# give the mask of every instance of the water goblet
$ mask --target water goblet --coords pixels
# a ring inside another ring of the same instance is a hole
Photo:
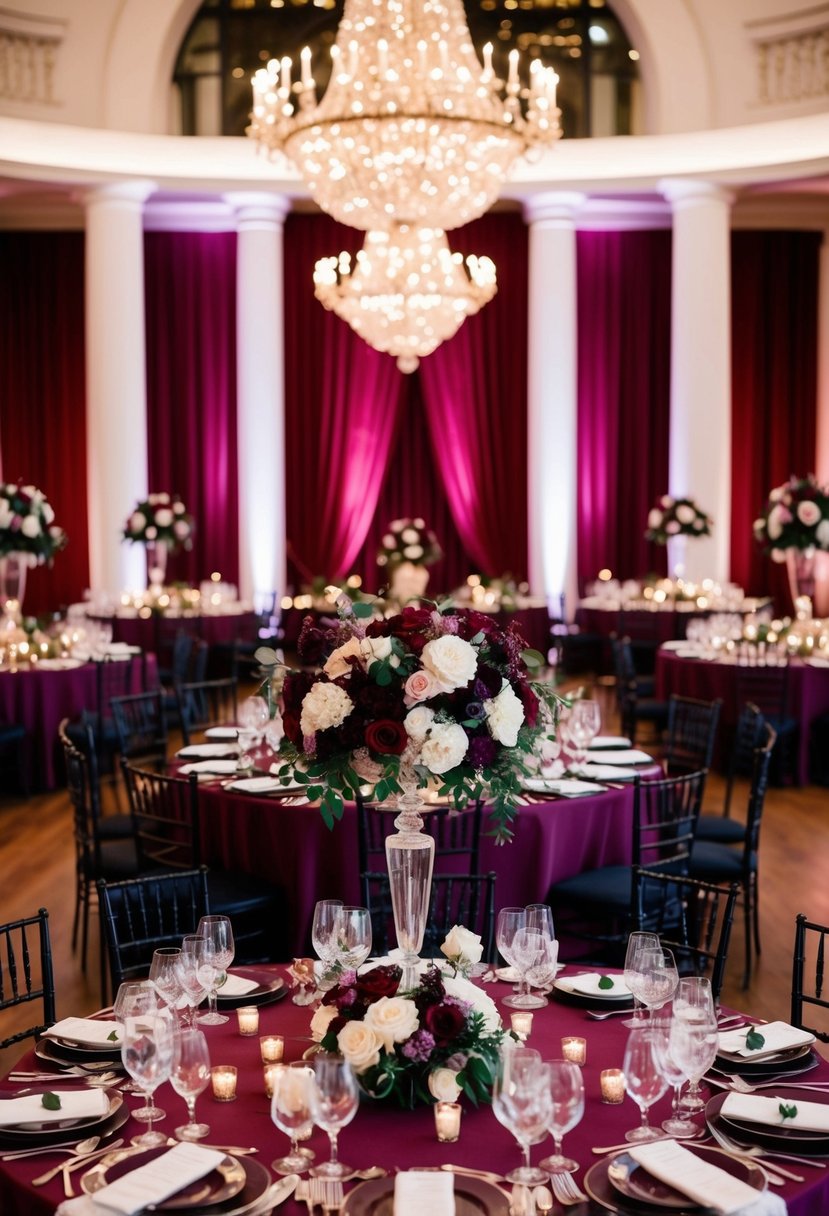
[[[538,929],[523,926],[514,933],[510,947],[514,965],[519,974],[519,987],[517,992],[504,999],[504,1004],[512,1008],[523,1009],[545,1008],[547,1002],[545,997],[533,994],[530,990],[530,974],[534,972],[537,964],[547,959],[547,946],[552,940]]]
[[[366,907],[342,906],[336,914],[336,952],[335,961],[344,970],[357,970],[370,954],[372,941],[372,928],[370,914]]]
[[[634,1016],[621,1023],[628,1028],[633,1029],[643,1027],[645,1020],[642,1003],[638,995],[638,989],[641,977],[641,968],[640,963],[643,952],[647,950],[657,950],[660,946],[658,934],[650,932],[634,932],[629,935],[623,972],[623,977],[634,998]]]
[[[143,1148],[155,1147],[167,1142],[164,1133],[152,1131],[152,1123],[165,1113],[155,1106],[152,1099],[157,1086],[169,1078],[172,1065],[174,1041],[173,1021],[167,1012],[156,1011],[145,1014],[127,1016],[124,1025],[124,1035],[122,1045],[122,1060],[124,1067],[146,1096],[146,1105],[132,1112],[135,1118],[147,1122],[148,1128],[143,1135],[133,1138],[132,1143]]]
[[[552,1107],[549,1076],[538,1052],[530,1048],[506,1047],[501,1053],[493,1087],[492,1108],[497,1120],[512,1133],[522,1151],[523,1164],[506,1175],[506,1180],[517,1185],[537,1185],[547,1181],[548,1175],[544,1170],[530,1165],[530,1147],[545,1138]]]
[[[280,1174],[303,1173],[315,1156],[314,1151],[299,1147],[299,1140],[310,1135],[314,1125],[313,1104],[315,1082],[314,1069],[302,1061],[282,1069],[275,1075],[271,1105],[271,1118],[275,1125],[290,1138],[290,1153],[271,1162],[271,1169]]]
[[[202,952],[203,963],[208,979],[212,971],[212,981],[208,988],[209,1011],[198,1019],[201,1025],[219,1025],[228,1021],[227,1016],[218,1013],[216,1007],[217,991],[226,978],[226,972],[233,960],[235,951],[231,922],[227,916],[212,915],[201,917],[197,932],[210,946]]]
[[[353,1119],[357,1111],[359,1100],[359,1094],[356,1079],[348,1063],[341,1057],[327,1053],[318,1053],[313,1060],[315,1082],[312,1095],[313,1122],[328,1134],[330,1145],[330,1159],[313,1167],[311,1173],[315,1176],[331,1179],[341,1179],[353,1173],[352,1167],[342,1164],[338,1158],[338,1132]]]
[[[661,948],[654,950],[644,950],[640,958],[640,974],[639,999],[652,1015],[654,1010],[661,1009],[672,997],[678,985],[679,980],[677,968],[672,952]]]
[[[527,924],[526,909],[522,907],[507,907],[499,910],[496,926],[496,944],[499,952],[510,968],[517,973],[511,947],[516,932]]]
[[[185,936],[182,941],[181,951],[178,961],[178,976],[182,991],[182,998],[186,1007],[183,1017],[192,1028],[196,1029],[197,1019],[196,1010],[207,995],[207,989],[202,970],[202,962],[205,939],[194,934]]]
[[[705,1104],[700,1091],[699,1081],[715,1060],[718,1046],[718,1029],[714,1004],[709,980],[699,977],[689,977],[680,981],[673,1001],[670,1038],[671,1052],[679,1067],[683,1068],[690,1082],[687,1093],[680,1101],[680,1109],[687,1111],[703,1110]]]
[[[238,707],[237,720],[239,726],[260,736],[270,718],[270,710],[267,702],[263,697],[254,695],[245,698]]]
[[[209,1051],[204,1033],[196,1029],[186,1028],[175,1035],[170,1083],[174,1091],[186,1101],[189,1121],[175,1129],[175,1135],[179,1140],[195,1141],[203,1138],[211,1131],[208,1124],[195,1122],[195,1101],[210,1082],[211,1074]]]
[[[663,1016],[649,1021],[649,1026],[652,1032],[657,1065],[669,1085],[674,1091],[671,1116],[662,1122],[662,1128],[671,1136],[679,1139],[697,1135],[698,1128],[691,1120],[682,1116],[680,1108],[680,1096],[683,1085],[689,1078],[684,1068],[677,1060],[671,1049],[671,1018]]]
[[[626,1090],[639,1107],[641,1116],[640,1126],[625,1133],[625,1140],[632,1142],[644,1142],[661,1137],[662,1133],[648,1124],[648,1110],[666,1091],[668,1082],[658,1067],[653,1035],[648,1027],[631,1031],[625,1050],[623,1069]]]
[[[162,1001],[174,1014],[185,1005],[180,970],[181,948],[165,947],[154,951],[149,972],[149,978],[155,986],[157,992]]]
[[[123,1025],[128,1017],[157,1011],[159,1007],[159,994],[154,984],[149,980],[124,982],[120,985],[113,1004],[113,1018]],[[129,1080],[122,1087],[123,1091],[131,1093],[142,1092],[140,1087],[135,1081]],[[155,1107],[154,1119],[162,1118],[164,1113],[160,1108]]]
[[[323,980],[333,981],[333,976],[329,974],[332,970],[336,954],[337,928],[339,912],[344,907],[342,900],[324,900],[316,902],[312,924],[312,945],[323,966]]]
[[[554,1153],[540,1162],[540,1167],[551,1174],[575,1172],[579,1168],[577,1162],[563,1155],[562,1148],[563,1135],[580,1122],[584,1114],[585,1100],[583,1077],[580,1066],[570,1061],[558,1059],[546,1062],[551,1100],[551,1115],[548,1126],[554,1141],[555,1149]]]
[[[571,750],[573,757],[573,768],[580,768],[585,762],[589,746],[598,733],[601,720],[599,706],[597,702],[590,700],[579,700],[574,703],[569,716],[568,725],[569,735],[572,746]]]
[[[538,952],[526,973],[526,980],[530,987],[540,989],[543,994],[547,994],[552,990],[558,970],[558,952],[559,946],[557,940],[549,938],[542,934]]]

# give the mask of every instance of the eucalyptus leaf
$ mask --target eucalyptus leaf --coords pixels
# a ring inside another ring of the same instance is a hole
[[[62,1106],[60,1096],[54,1092],[48,1091],[42,1095],[41,1103],[44,1108],[51,1111],[60,1110]]]

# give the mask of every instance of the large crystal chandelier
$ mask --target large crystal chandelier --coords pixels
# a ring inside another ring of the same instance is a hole
[[[336,312],[373,348],[396,356],[401,371],[410,372],[416,369],[420,356],[426,355],[455,333],[466,317],[473,314],[491,299],[496,290],[495,265],[490,259],[452,253],[442,229],[397,223],[389,231],[369,231],[352,267],[349,253],[318,260],[314,274],[315,294],[325,307]]]
[[[492,67],[492,47],[485,47],[483,66],[473,48],[461,0],[347,0],[332,54],[332,73],[323,98],[317,101],[309,47],[302,50],[300,81],[291,83],[291,59],[274,60],[255,74],[253,116],[248,133],[270,151],[283,152],[296,166],[319,207],[345,224],[368,231],[386,229],[393,222],[452,229],[482,214],[491,206],[516,159],[531,148],[552,143],[560,134],[555,72],[534,61],[528,88],[522,91],[518,73],[518,51],[510,52],[508,80],[497,79]]]

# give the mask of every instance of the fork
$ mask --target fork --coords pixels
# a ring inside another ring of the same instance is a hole
[[[340,1211],[344,1198],[344,1193],[342,1181],[335,1179],[333,1180],[323,1180],[322,1186],[323,1194],[322,1205],[324,1213],[328,1216],[329,1213],[336,1213]]]
[[[312,1180],[300,1179],[294,1194],[298,1202],[304,1202],[307,1208],[308,1216],[313,1216],[314,1208],[314,1201],[312,1198]]]
[[[588,1201],[588,1197],[579,1187],[570,1173],[553,1173],[550,1177],[550,1182],[555,1198],[564,1206],[569,1206]]]

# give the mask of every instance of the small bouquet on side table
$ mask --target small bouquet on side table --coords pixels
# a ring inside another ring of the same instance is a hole
[[[645,536],[647,540],[664,545],[674,537],[683,536],[697,537],[710,535],[713,522],[696,504],[692,499],[686,497],[674,498],[668,494],[660,498],[658,505],[649,511]]]

